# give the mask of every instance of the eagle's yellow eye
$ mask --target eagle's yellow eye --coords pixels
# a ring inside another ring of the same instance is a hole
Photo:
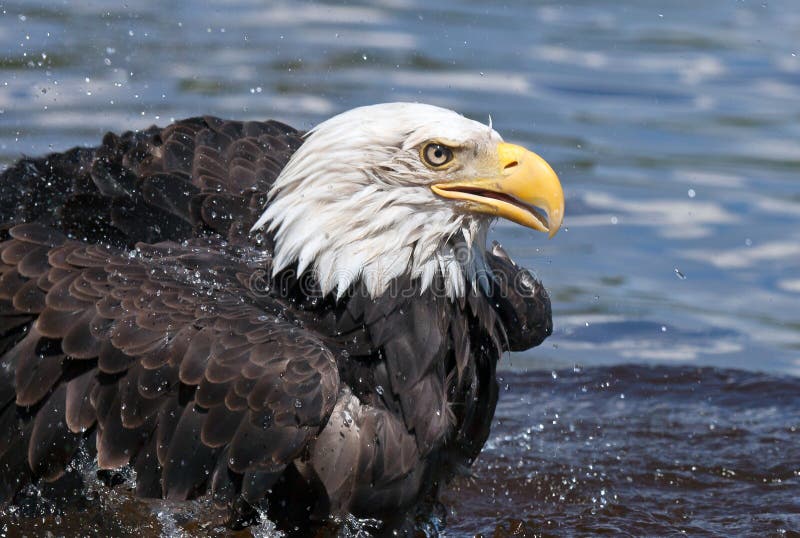
[[[439,143],[429,143],[422,148],[421,155],[425,163],[432,168],[439,168],[449,163],[453,158],[453,151],[448,147]]]

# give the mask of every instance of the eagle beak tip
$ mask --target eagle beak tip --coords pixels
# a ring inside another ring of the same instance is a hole
[[[554,238],[560,229],[562,224],[563,214],[560,210],[556,210],[551,219],[549,214],[548,216],[548,239]]]

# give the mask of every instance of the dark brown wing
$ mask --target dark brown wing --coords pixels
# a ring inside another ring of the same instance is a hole
[[[224,121],[211,116],[181,120],[165,128],[152,127],[142,132],[128,132],[120,136],[108,132],[98,148],[78,148],[36,159],[24,158],[3,173],[0,179],[0,223],[12,224],[41,222],[73,238],[87,242],[132,247],[138,242],[181,241],[200,235],[218,233],[230,240],[251,241],[246,232],[264,209],[267,191],[291,155],[302,143],[301,133],[277,121],[255,122]]]
[[[38,224],[23,224],[10,229],[11,238],[0,244],[0,280],[8,283],[0,293],[0,313],[7,340],[0,367],[3,376],[0,423],[13,425],[22,440],[0,443],[0,479],[5,497],[12,495],[30,474],[54,481],[62,475],[82,436],[95,433],[99,467],[113,469],[132,463],[138,474],[137,487],[140,494],[159,494],[176,500],[192,497],[210,488],[224,501],[241,491],[247,499],[261,499],[285,466],[294,460],[323,427],[338,398],[339,380],[335,359],[321,342],[305,330],[262,308],[266,298],[257,299],[245,284],[261,260],[239,250],[212,246],[211,240],[195,245],[164,243],[129,251],[72,241]],[[36,317],[34,324],[19,324]]]

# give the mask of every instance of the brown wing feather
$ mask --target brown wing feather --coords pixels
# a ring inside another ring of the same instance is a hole
[[[320,342],[298,327],[262,312],[235,275],[253,269],[220,247],[162,244],[131,257],[121,249],[86,246],[66,240],[49,256],[58,266],[47,266],[60,274],[56,285],[45,291],[37,322],[24,339],[2,358],[16,373],[17,406],[42,406],[34,415],[27,459],[34,474],[51,480],[60,477],[76,446],[75,440],[96,424],[97,457],[100,468],[114,469],[129,464],[143,468],[151,478],[159,472],[162,496],[185,499],[205,490],[212,471],[220,472],[217,457],[225,451],[230,472],[247,477],[249,497],[268,486],[274,474],[293,461],[321,429],[335,403],[339,387],[338,371],[332,354]],[[16,255],[8,259],[24,260],[27,247],[15,245],[48,236],[30,226],[0,247]],[[224,397],[200,398],[196,388],[216,381]],[[71,363],[84,363],[92,368],[73,378],[67,378]],[[106,257],[104,266],[99,264],[98,251]],[[20,288],[40,280],[26,280]],[[237,265],[236,270],[226,270],[225,265]]]
[[[108,134],[99,148],[79,149],[38,159],[24,159],[3,173],[0,183],[0,222],[8,223],[0,250],[0,336],[2,372],[0,397],[9,393],[16,403],[34,410],[30,418],[34,438],[23,447],[36,471],[53,478],[65,458],[49,454],[51,444],[42,435],[45,418],[61,412],[68,432],[89,433],[97,422],[100,457],[112,466],[136,455],[124,452],[128,437],[138,443],[160,415],[159,431],[150,437],[167,442],[175,431],[170,414],[191,404],[173,396],[180,387],[177,368],[182,368],[195,384],[204,381],[203,352],[211,354],[211,349],[195,349],[187,356],[187,347],[197,330],[192,327],[200,302],[188,282],[164,286],[147,276],[140,260],[129,260],[121,251],[89,243],[132,248],[138,241],[185,240],[214,231],[247,245],[246,228],[254,221],[261,206],[249,203],[254,192],[262,197],[302,138],[294,129],[276,122],[228,122],[211,117],[187,119],[164,129],[153,128],[120,136]],[[136,466],[151,470],[157,443],[145,442],[153,457],[138,457]],[[23,483],[11,478],[3,482],[6,497]],[[90,367],[71,374],[73,361],[81,359]],[[11,409],[4,399],[3,417],[12,417]],[[52,351],[38,356],[44,341]],[[85,244],[68,240],[67,236],[83,239]],[[215,398],[212,403],[223,406],[224,398]],[[161,401],[175,402],[176,409]]]

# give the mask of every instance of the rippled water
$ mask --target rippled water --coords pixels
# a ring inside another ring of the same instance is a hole
[[[734,371],[702,369],[627,366],[609,368],[507,376],[508,391],[499,404],[498,424],[477,468],[476,484],[453,492],[456,510],[452,535],[499,532],[503,535],[544,533],[550,535],[600,534],[646,536],[688,535],[693,536],[777,536],[800,531],[800,417],[800,381]],[[466,516],[464,523],[458,523],[460,513]]]
[[[230,0],[203,4],[186,2],[4,2],[0,8],[0,162],[99,141],[101,134],[203,113],[242,118],[277,118],[303,128],[352,106],[390,100],[418,100],[446,106],[485,122],[490,113],[495,127],[508,139],[529,146],[552,162],[567,189],[566,227],[553,242],[522,228],[498,224],[494,234],[519,261],[534,269],[553,293],[556,333],[542,348],[507,359],[509,391],[502,400],[498,425],[478,469],[478,481],[453,498],[455,514],[448,519],[453,535],[521,525],[522,532],[600,532],[725,534],[800,528],[787,514],[800,512],[798,434],[800,355],[800,11],[795,0],[750,1],[624,0],[503,3],[407,0],[338,4],[282,3]],[[676,369],[614,369],[609,364],[677,364]],[[589,369],[551,379],[549,370],[570,371],[575,364]],[[722,372],[697,366],[737,368],[746,372]],[[623,389],[593,390],[606,381]]]

